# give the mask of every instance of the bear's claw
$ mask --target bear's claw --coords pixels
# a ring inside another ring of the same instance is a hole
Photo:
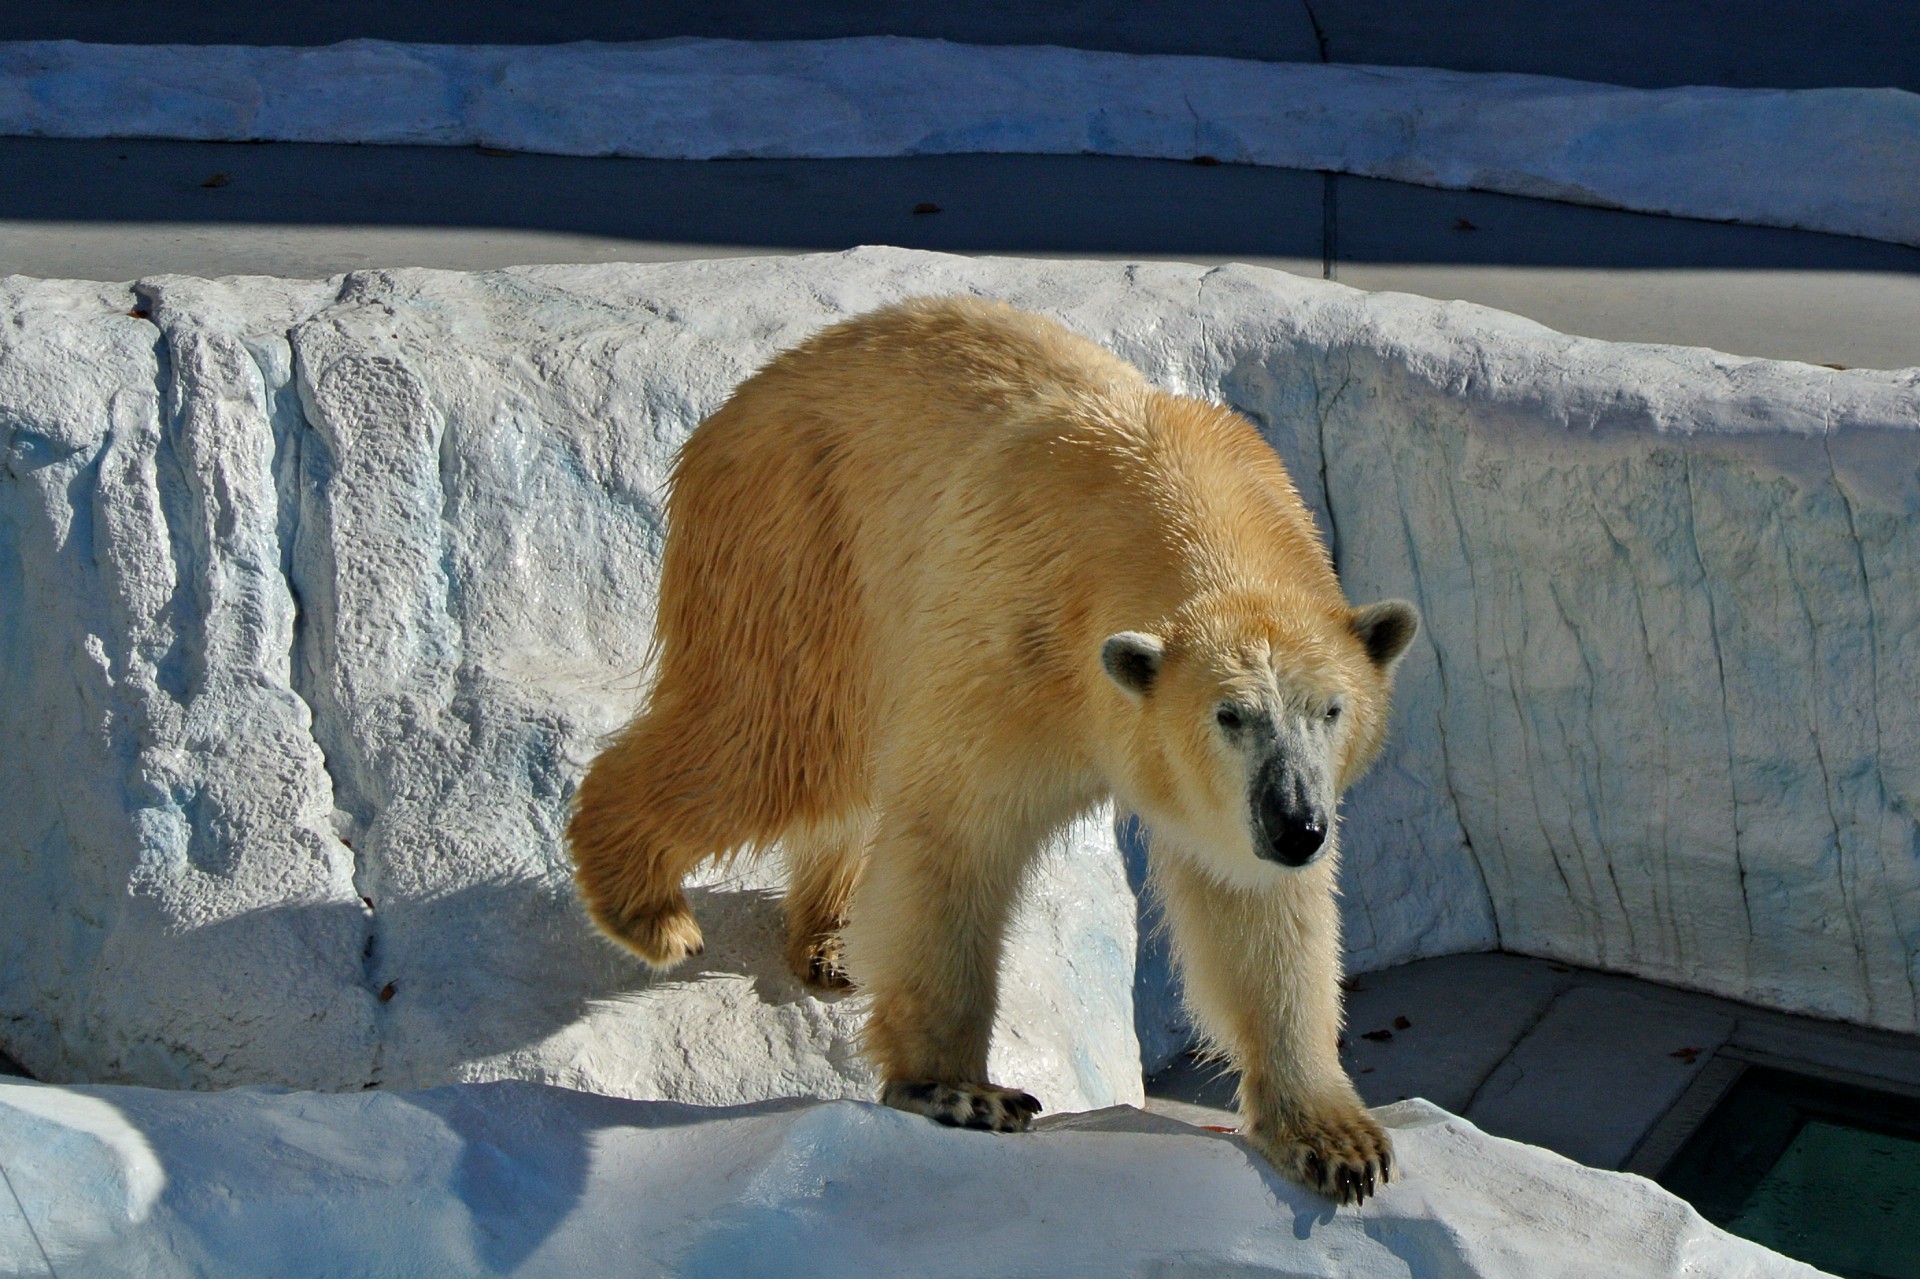
[[[934,1081],[898,1081],[888,1083],[881,1094],[884,1104],[897,1109],[927,1115],[943,1125],[1001,1132],[1026,1132],[1034,1116],[1042,1110],[1041,1102],[1028,1093],[987,1083],[945,1083]]]
[[[1359,1205],[1392,1180],[1391,1141],[1371,1116],[1357,1106],[1353,1112],[1298,1119],[1273,1131],[1256,1124],[1246,1134],[1281,1172],[1342,1204]]]
[[[824,990],[846,990],[853,984],[843,965],[841,941],[837,933],[816,940],[807,950],[805,971],[798,975],[806,984]]]

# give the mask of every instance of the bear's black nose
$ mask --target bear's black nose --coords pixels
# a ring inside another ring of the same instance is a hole
[[[1262,857],[1289,867],[1301,867],[1312,861],[1324,846],[1328,829],[1327,815],[1320,807],[1306,798],[1298,779],[1288,777],[1278,769],[1264,776],[1257,792],[1255,809],[1260,837],[1255,841],[1257,853]]]
[[[1315,859],[1325,842],[1327,831],[1325,818],[1316,813],[1301,820],[1289,820],[1276,827],[1267,827],[1265,845],[1260,851],[1264,857],[1290,867],[1302,867]]]

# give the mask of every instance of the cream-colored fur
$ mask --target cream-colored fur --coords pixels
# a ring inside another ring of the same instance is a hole
[[[1339,1006],[1333,848],[1298,870],[1263,859],[1249,797],[1282,741],[1298,795],[1335,794],[1379,751],[1392,666],[1416,624],[1406,605],[1349,608],[1312,521],[1275,456],[1245,420],[1220,407],[1154,390],[1133,367],[1049,321],[989,302],[954,299],[908,302],[826,330],[754,375],[688,439],[672,481],[658,629],[660,672],[649,706],[588,772],[570,830],[582,892],[597,923],[653,965],[666,968],[701,948],[680,880],[701,860],[783,843],[792,864],[789,961],[804,979],[836,981],[835,935],[844,922],[848,969],[874,1002],[866,1043],[893,1103],[973,1126],[1023,1128],[1038,1103],[985,1077],[1002,939],[1025,875],[1046,835],[1110,793],[1150,822],[1155,868],[1198,1023],[1240,1070],[1249,1137],[1283,1169],[1341,1198],[1360,1199],[1389,1171],[1388,1140],[1365,1112],[1336,1058]],[[1135,667],[1103,665],[1108,638],[1130,632]],[[1226,705],[1250,715],[1254,728],[1222,729]]]

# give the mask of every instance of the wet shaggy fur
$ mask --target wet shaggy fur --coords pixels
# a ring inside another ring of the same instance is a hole
[[[1197,1023],[1241,1072],[1246,1135],[1284,1171],[1341,1199],[1360,1200],[1390,1173],[1390,1148],[1340,1068],[1334,832],[1308,865],[1286,868],[1261,851],[1261,779],[1284,778],[1299,807],[1324,794],[1326,812],[1381,746],[1391,669],[1418,624],[1408,605],[1348,606],[1311,518],[1274,454],[1246,420],[1219,406],[1154,390],[1133,367],[1050,321],[977,299],[909,301],[826,330],[756,373],[687,440],[672,480],[658,622],[658,676],[648,707],[591,766],[570,829],[581,891],[597,924],[652,965],[666,969],[702,948],[681,879],[705,858],[781,846],[790,863],[788,962],[803,979],[830,986],[851,977],[873,997],[864,1047],[883,1075],[887,1102],[969,1126],[1023,1129],[1039,1103],[986,1077],[1002,941],[1023,880],[1047,834],[1109,794],[1148,819],[1155,867]]]

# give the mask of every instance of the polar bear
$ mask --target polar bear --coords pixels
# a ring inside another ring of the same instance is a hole
[[[1381,748],[1392,672],[1419,627],[1409,603],[1349,607],[1310,514],[1256,428],[1227,408],[1155,389],[1129,364],[1051,321],[985,300],[911,300],[826,329],[753,375],[686,441],[671,481],[657,625],[658,675],[647,708],[591,765],[569,829],[581,892],[597,925],[658,969],[700,952],[703,940],[680,883],[703,860],[781,844],[790,863],[788,960],[805,980],[834,985],[845,969],[873,1001],[863,1047],[882,1075],[885,1102],[956,1125],[1024,1130],[1040,1103],[986,1076],[1002,942],[1025,875],[1048,834],[1109,795],[1149,823],[1152,867],[1197,1025],[1239,1071],[1243,1132],[1279,1169],[1337,1199],[1358,1203],[1391,1174],[1391,1148],[1337,1061],[1339,946],[1334,898],[1337,797]]]

